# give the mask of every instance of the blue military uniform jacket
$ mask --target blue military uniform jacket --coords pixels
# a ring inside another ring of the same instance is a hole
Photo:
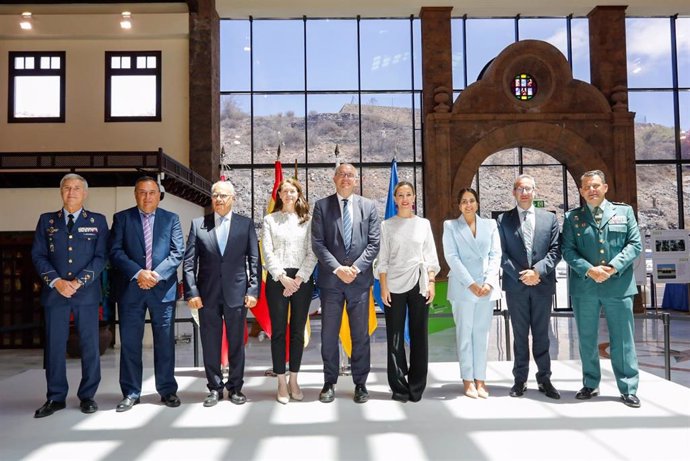
[[[622,297],[631,296],[637,293],[634,275],[633,263],[642,250],[639,230],[632,207],[626,204],[604,201],[601,206],[603,213],[600,225],[597,226],[587,204],[566,214],[563,230],[562,252],[564,260],[570,265],[569,282],[570,295],[574,297]],[[604,282],[599,284],[585,275],[590,268],[599,265],[610,265],[618,271]]]
[[[100,303],[102,299],[100,276],[108,259],[107,246],[109,230],[104,215],[82,209],[81,213],[77,216],[71,233],[68,232],[63,211],[45,213],[40,216],[35,232],[32,250],[32,261],[43,283],[41,301],[44,306],[67,300],[58,291],[50,286],[55,279],[60,278],[70,281],[77,278],[83,285],[69,301],[77,305]]]

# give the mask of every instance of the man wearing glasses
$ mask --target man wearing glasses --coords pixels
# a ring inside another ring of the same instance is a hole
[[[532,354],[537,365],[536,379],[539,391],[544,393],[548,398],[559,399],[560,395],[551,382],[549,323],[553,297],[556,287],[555,267],[561,258],[558,221],[554,214],[534,207],[535,184],[534,177],[524,174],[517,177],[514,183],[513,192],[517,207],[499,216],[497,221],[502,248],[503,289],[506,293],[506,299],[514,335],[514,364],[513,368],[514,384],[508,393],[512,397],[520,397],[525,393],[530,361],[529,339],[530,329],[532,336]]]
[[[366,382],[370,368],[370,342],[368,327],[369,290],[373,282],[372,262],[379,252],[380,224],[374,203],[370,200],[355,194],[354,189],[358,181],[356,168],[351,164],[339,164],[333,178],[337,193],[315,202],[312,225],[312,248],[319,261],[318,274],[322,311],[322,357],[324,364],[324,385],[319,396],[321,402],[328,403],[334,401],[339,369],[338,339],[345,302],[348,315],[352,344],[351,370],[355,388],[354,402],[365,403],[369,398]]]
[[[599,386],[601,375],[599,360],[598,335],[601,308],[604,309],[609,333],[611,363],[623,404],[635,408],[641,406],[636,394],[639,381],[639,373],[634,341],[633,297],[637,292],[632,263],[641,252],[641,238],[633,210],[629,205],[607,201],[605,196],[608,189],[603,171],[595,170],[582,174],[580,192],[587,204],[567,213],[563,228],[563,257],[570,267],[569,276],[569,289],[579,337],[579,349],[583,371],[583,387],[576,395],[576,399],[586,400],[599,395]]]
[[[252,219],[232,212],[235,196],[234,186],[228,181],[219,181],[212,186],[212,205],[214,213],[193,220],[187,242],[183,265],[185,298],[190,308],[199,310],[199,315],[204,364],[209,393],[203,403],[205,407],[215,406],[221,398],[227,388],[229,400],[234,404],[239,405],[246,403],[246,396],[242,393],[245,358],[244,343],[244,332],[247,309],[256,306],[261,280],[259,273],[259,250],[257,237]],[[221,368],[221,351],[223,324],[225,322],[229,357],[229,379],[224,383]]]

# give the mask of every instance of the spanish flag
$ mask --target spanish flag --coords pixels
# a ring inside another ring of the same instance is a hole
[[[270,339],[272,333],[271,323],[265,292],[265,284],[267,276],[267,271],[262,269],[262,283],[259,297],[256,306],[252,309],[252,313],[258,323]],[[268,203],[266,213],[268,214],[272,213],[276,202],[278,188],[283,178],[282,173],[282,165],[280,160],[276,160],[274,168],[274,176],[275,178],[272,193]],[[261,262],[263,266],[263,255],[261,255]]]

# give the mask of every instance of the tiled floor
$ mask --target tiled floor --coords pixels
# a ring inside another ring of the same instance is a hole
[[[636,343],[640,369],[664,378],[664,324],[659,318],[654,318],[655,312],[651,311],[645,316],[636,316]],[[682,312],[671,312],[670,333],[670,349],[671,381],[690,388],[690,315]],[[554,317],[551,322],[551,359],[556,360],[579,360],[577,334],[573,319],[568,317]],[[42,368],[43,351],[36,350],[0,350],[0,380],[12,376],[25,370]],[[429,362],[457,362],[454,329],[449,329],[430,335]],[[506,349],[506,335],[503,316],[495,316],[490,336],[488,360],[493,361],[506,361],[508,356]],[[177,325],[177,367],[194,367],[193,345],[191,340],[192,326],[186,322]],[[263,366],[270,369],[270,340],[250,336],[247,346],[247,366]],[[386,345],[384,320],[379,318],[379,326],[372,338],[372,368],[384,370],[386,366]],[[312,335],[303,357],[303,365],[320,365],[320,324],[318,320],[312,322]],[[102,368],[118,368],[119,352],[118,347],[107,350],[102,357]],[[153,355],[151,348],[145,348],[144,367],[152,367]],[[608,342],[605,320],[601,321],[600,343]],[[79,368],[81,362],[77,359],[68,359],[68,368]],[[199,365],[204,365],[200,352]]]

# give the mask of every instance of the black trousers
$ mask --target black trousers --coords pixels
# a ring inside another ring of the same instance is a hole
[[[536,379],[539,384],[550,379],[551,373],[550,354],[549,323],[553,298],[551,294],[543,295],[535,294],[531,289],[524,293],[506,292],[506,300],[513,330],[513,342],[514,362],[513,373],[515,381],[524,383],[528,379],[530,355],[529,344],[530,329],[532,338],[532,354],[537,365]]]
[[[278,374],[284,374],[286,369],[285,365],[286,359],[286,335],[289,322],[289,372],[298,372],[300,369],[304,346],[304,334],[305,326],[314,288],[313,278],[303,282],[298,290],[289,297],[282,296],[284,288],[282,283],[274,281],[269,275],[266,281],[265,291],[268,305],[272,331],[271,340],[271,352],[274,372]],[[286,268],[287,276],[294,278],[297,273],[298,269]]]
[[[242,390],[245,364],[244,333],[247,310],[246,305],[231,307],[223,305],[205,305],[199,312],[201,338],[203,351],[204,366],[208,383],[207,384],[208,389],[222,391],[224,387],[229,391],[238,391]],[[221,369],[221,356],[223,323],[225,323],[228,344],[229,366],[229,375],[227,383],[223,384],[223,375]]]
[[[388,381],[393,393],[406,397],[412,401],[420,401],[426,385],[428,366],[428,319],[429,311],[425,297],[420,294],[418,285],[404,293],[391,293],[391,307],[385,307],[386,330],[388,350],[387,371]],[[406,359],[404,334],[406,314],[409,315],[410,354],[409,367]]]

